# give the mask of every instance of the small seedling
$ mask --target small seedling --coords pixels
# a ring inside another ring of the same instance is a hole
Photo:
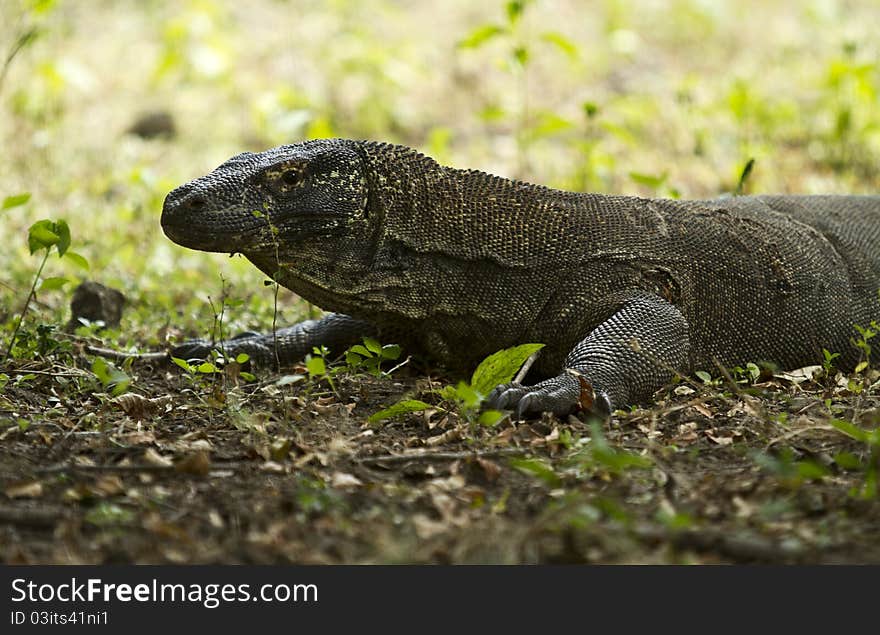
[[[23,322],[32,302],[36,296],[37,286],[41,279],[42,272],[54,247],[59,257],[66,257],[84,268],[88,268],[88,262],[80,255],[69,250],[71,239],[69,226],[65,220],[54,221],[45,219],[37,222],[30,226],[28,234],[28,245],[31,255],[43,250],[44,254],[33,280],[32,284],[24,305],[15,326],[3,360],[5,363],[12,356]],[[2,206],[3,210],[26,203],[30,198],[29,194],[5,198]],[[40,288],[48,290],[57,289],[67,282],[67,278],[56,277],[44,279]]]

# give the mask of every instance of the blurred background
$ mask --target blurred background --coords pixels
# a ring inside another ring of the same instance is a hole
[[[262,285],[262,275],[242,259],[191,252],[175,246],[163,236],[158,221],[164,195],[178,184],[207,172],[233,154],[318,137],[370,138],[409,144],[451,166],[475,168],[566,189],[673,197],[711,197],[735,190],[747,161],[755,159],[744,192],[880,192],[880,65],[880,5],[874,0],[743,1],[684,0],[382,1],[32,0],[0,0],[0,199],[30,192],[27,203],[0,212],[0,317],[8,329],[31,284],[39,259],[28,252],[27,229],[38,218],[65,219],[71,228],[72,246],[90,265],[52,258],[43,275],[76,281],[90,277],[121,289],[131,301],[120,343],[160,344],[164,324],[182,324],[192,331],[209,329],[212,310],[206,299],[226,294],[241,301],[229,320],[234,328],[265,327],[271,317],[271,292]],[[48,321],[64,314],[70,285],[43,291],[36,309]],[[308,309],[284,295],[282,321],[299,319]]]

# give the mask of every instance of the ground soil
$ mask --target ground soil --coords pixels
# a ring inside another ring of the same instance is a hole
[[[749,385],[722,378],[718,385],[683,384],[660,393],[652,406],[619,413],[597,427],[582,416],[501,423],[491,428],[476,427],[439,408],[371,426],[367,417],[408,394],[439,404],[431,390],[444,381],[405,367],[390,377],[340,375],[333,394],[325,382],[300,381],[278,387],[278,375],[265,374],[252,383],[239,382],[234,374],[193,378],[171,364],[137,362],[128,368],[137,389],[117,399],[87,388],[86,372],[79,375],[74,362],[11,364],[11,380],[0,398],[0,558],[9,563],[880,563],[880,504],[869,476],[870,447],[830,425],[842,419],[872,431],[880,418],[880,398],[841,377],[774,377]],[[30,373],[33,377],[14,386],[14,378]]]

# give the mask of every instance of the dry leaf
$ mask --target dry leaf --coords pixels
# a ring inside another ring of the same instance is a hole
[[[500,466],[494,462],[485,458],[477,457],[476,461],[483,470],[488,481],[493,482],[498,478],[501,472]]]
[[[171,403],[171,397],[168,395],[151,399],[147,398],[135,393],[126,393],[111,400],[111,402],[117,405],[128,415],[136,420],[141,420],[160,413]]]
[[[95,495],[100,497],[116,495],[124,491],[124,486],[120,477],[116,475],[106,475],[98,477],[90,489],[94,492]]]
[[[338,489],[351,489],[359,487],[363,485],[362,481],[353,475],[341,472],[334,472],[331,477],[331,487]]]
[[[818,365],[805,367],[787,372],[774,373],[773,377],[789,381],[795,384],[799,384],[808,380],[812,380],[814,376],[822,367]]]
[[[439,435],[427,438],[425,441],[425,445],[430,446],[434,446],[443,444],[447,442],[456,441],[461,438],[461,432],[459,428],[453,428]]]
[[[713,413],[707,408],[703,405],[698,403],[696,404],[692,404],[692,408],[696,410],[703,415],[710,419],[714,418]]]
[[[412,522],[417,534],[420,539],[425,540],[432,538],[444,532],[448,527],[447,523],[433,520],[426,515],[419,513],[412,516]]]
[[[43,487],[41,482],[37,481],[29,481],[27,482],[19,483],[8,486],[4,491],[5,495],[10,498],[34,498],[42,496],[43,492]]]
[[[147,448],[143,455],[144,462],[150,465],[158,467],[172,467],[173,463],[171,459],[164,457],[152,448]]]
[[[725,446],[733,444],[733,437],[715,436],[710,433],[714,433],[716,431],[713,429],[706,432],[706,436],[715,443],[721,446]]]
[[[283,465],[274,461],[265,461],[260,467],[261,471],[272,473],[283,473],[286,471]]]
[[[175,463],[174,468],[177,472],[201,476],[205,476],[210,472],[211,464],[210,458],[208,452],[202,451],[198,451],[190,454]]]

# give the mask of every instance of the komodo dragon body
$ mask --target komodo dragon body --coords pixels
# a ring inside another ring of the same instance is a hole
[[[331,314],[265,335],[247,334],[221,343],[228,355],[246,351],[257,364],[293,363],[320,344],[339,351],[370,334],[397,343],[459,371],[471,369],[489,353],[517,344],[537,341],[546,345],[530,376],[545,380],[531,386],[500,385],[489,398],[494,407],[513,408],[519,416],[542,411],[565,413],[576,408],[585,384],[595,391],[596,409],[608,410],[644,400],[678,373],[765,361],[792,368],[820,361],[822,348],[841,353],[840,365],[851,367],[859,358],[853,325],[867,325],[878,316],[880,277],[880,196],[766,196],[684,201],[564,192],[473,171],[445,167],[410,148],[382,143],[334,139],[310,141],[233,157],[212,172],[172,191],[165,201],[161,224],[171,240],[192,249],[243,254],[266,274]],[[177,347],[176,356],[204,357],[214,345],[201,339]]]

